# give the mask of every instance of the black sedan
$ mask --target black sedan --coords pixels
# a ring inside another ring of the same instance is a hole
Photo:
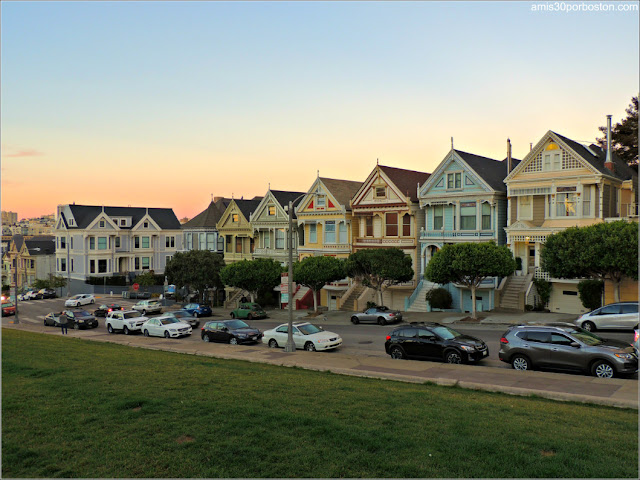
[[[449,327],[436,323],[414,323],[395,328],[386,338],[385,347],[386,353],[395,359],[414,358],[421,359],[440,360],[455,364],[476,362],[488,357],[489,353],[488,348],[484,341],[472,336],[465,335]]]
[[[62,312],[51,312],[44,317],[44,326],[51,326],[60,327],[59,319],[63,312],[67,317],[67,328],[80,329],[96,328],[98,325],[97,319],[89,312],[82,310],[66,310]]]
[[[201,339],[206,342],[216,342],[233,344],[234,345],[242,343],[256,343],[260,341],[263,334],[257,329],[251,327],[243,321],[235,319],[236,320],[212,321],[207,322],[202,328]]]
[[[54,289],[48,288],[43,288],[36,293],[35,296],[36,299],[45,299],[56,298],[57,296]]]
[[[114,303],[110,304],[103,304],[98,307],[94,312],[95,317],[106,317],[106,314],[112,311],[116,310],[120,310],[124,309],[119,305]]]

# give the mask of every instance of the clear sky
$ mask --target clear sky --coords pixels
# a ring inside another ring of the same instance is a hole
[[[317,176],[364,181],[376,163],[431,173],[450,149],[452,136],[457,149],[499,159],[506,156],[506,138],[511,137],[514,156],[521,159],[548,129],[580,141],[592,141],[610,113],[617,122],[639,88],[639,12],[536,11],[530,2],[1,2],[1,114],[2,210],[17,211],[20,219],[54,212],[59,203],[173,208],[178,217],[192,217],[207,207],[212,195],[250,198],[272,189],[306,191]]]

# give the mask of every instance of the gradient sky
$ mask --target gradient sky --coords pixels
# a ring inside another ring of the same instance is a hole
[[[514,156],[521,159],[548,129],[579,141],[592,142],[609,113],[619,122],[639,86],[639,20],[636,12],[534,12],[529,2],[1,2],[1,114],[2,210],[17,211],[20,219],[55,212],[58,203],[173,208],[178,217],[192,217],[207,207],[212,195],[250,198],[272,189],[306,191],[317,176],[363,181],[377,163],[432,173],[450,149],[453,136],[455,148],[501,160],[506,154],[506,138],[511,137]]]

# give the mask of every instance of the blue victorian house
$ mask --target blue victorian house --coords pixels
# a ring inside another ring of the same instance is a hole
[[[425,295],[428,290],[438,286],[427,281],[424,277],[425,269],[433,255],[446,244],[465,242],[482,242],[493,241],[500,245],[506,244],[506,235],[504,229],[507,225],[507,197],[504,179],[519,161],[511,158],[509,142],[507,158],[501,161],[456,150],[452,148],[426,182],[418,187],[419,204],[425,216],[424,229],[419,232],[419,246],[420,258],[419,267],[420,281],[416,289],[406,302],[405,309],[409,311],[426,311]],[[498,286],[499,279],[493,278],[485,281],[477,292],[476,305],[477,312],[491,310],[495,307],[495,290]],[[453,299],[452,308],[460,312],[472,311],[471,291],[460,285],[450,284],[443,286],[448,289]]]

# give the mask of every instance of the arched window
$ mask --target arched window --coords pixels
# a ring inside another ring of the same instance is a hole
[[[403,230],[402,231],[402,235],[406,237],[411,235],[411,219],[410,214],[406,213],[403,217],[403,221],[402,226]]]

